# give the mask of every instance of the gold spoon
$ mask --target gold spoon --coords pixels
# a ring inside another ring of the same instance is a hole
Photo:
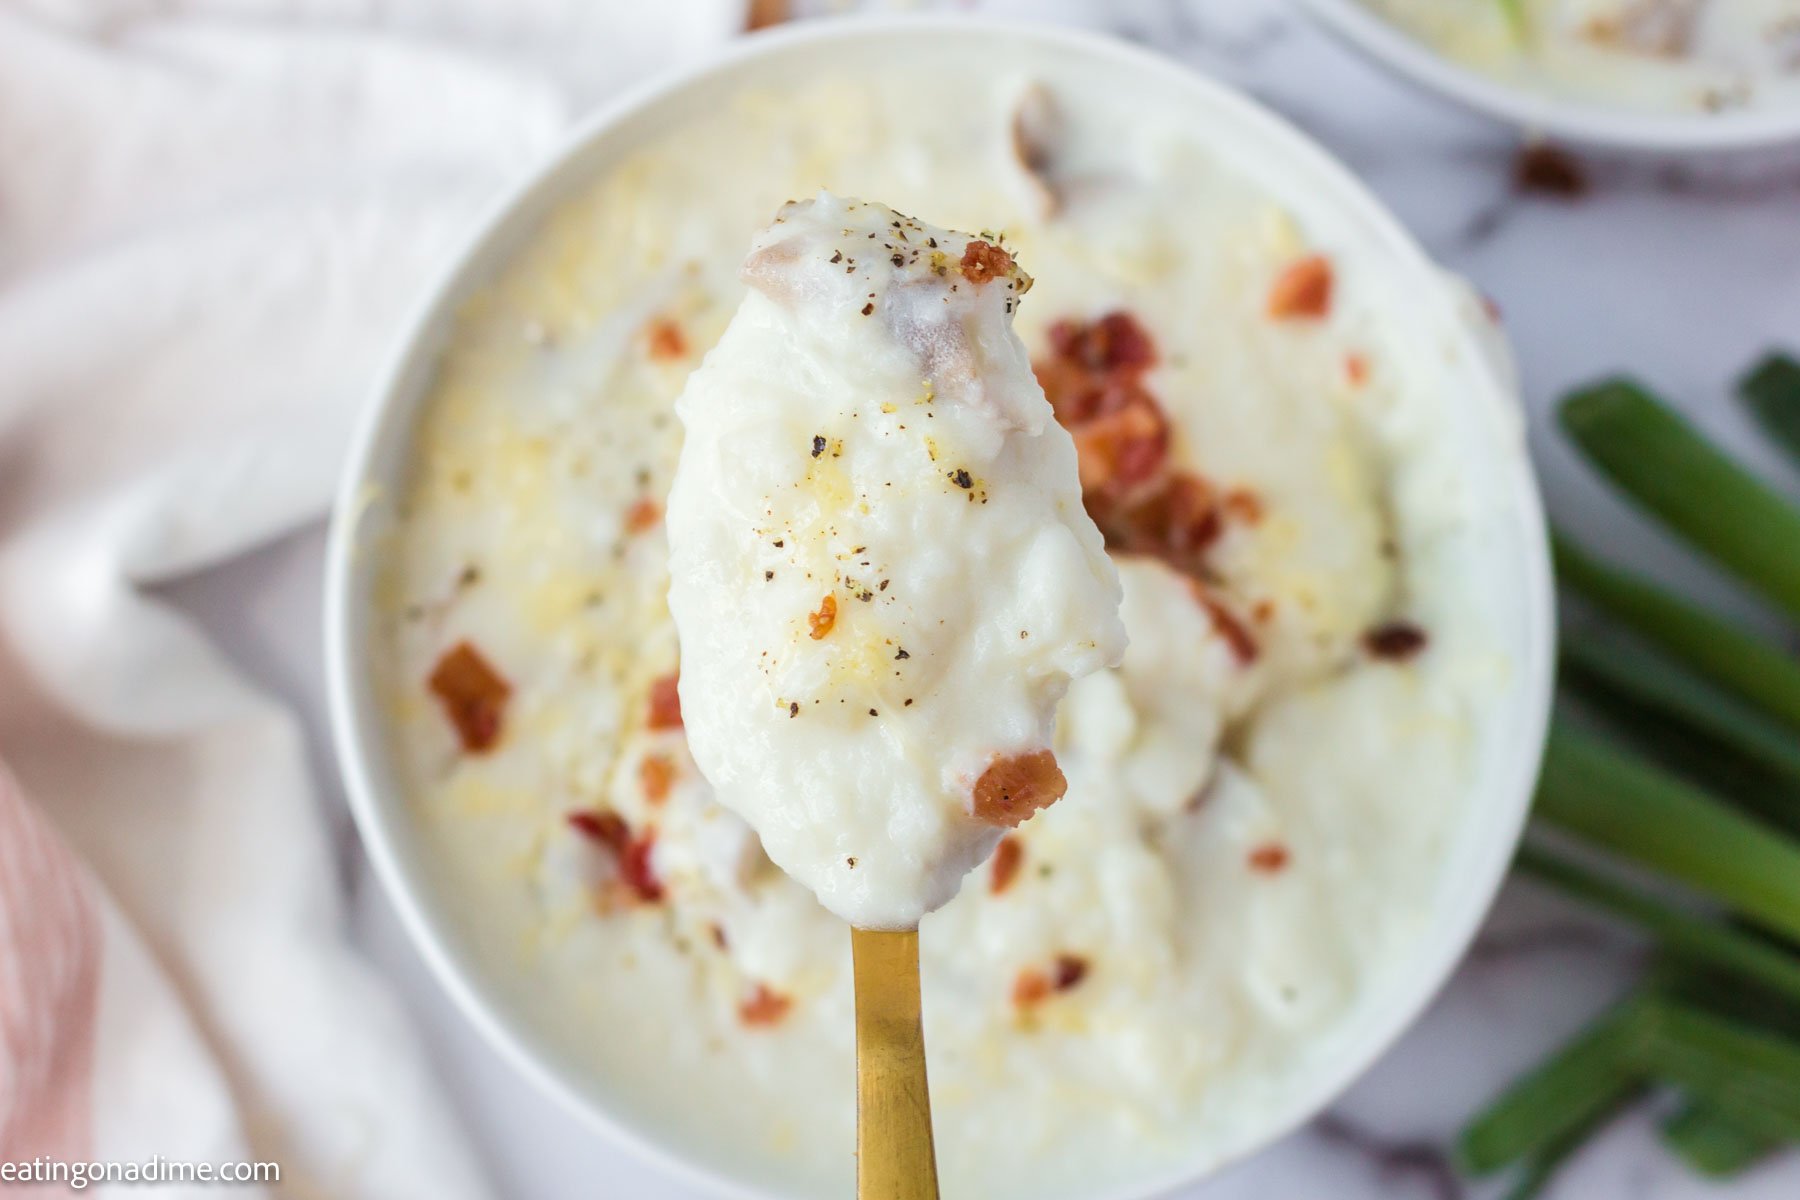
[[[852,928],[856,1018],[858,1097],[858,1200],[938,1200],[938,1191],[922,1029],[917,930],[883,931]]]

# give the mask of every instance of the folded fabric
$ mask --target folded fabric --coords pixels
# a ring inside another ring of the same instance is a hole
[[[238,554],[324,511],[352,418],[405,314],[495,190],[551,150],[578,112],[614,88],[723,40],[742,22],[741,0],[507,0],[16,0],[0,12],[0,460],[0,752],[30,797],[0,773],[0,1159],[276,1161],[283,1175],[269,1194],[338,1198],[477,1197],[488,1194],[393,998],[344,941],[337,872],[292,716],[248,687],[201,635],[155,596],[154,585]]]

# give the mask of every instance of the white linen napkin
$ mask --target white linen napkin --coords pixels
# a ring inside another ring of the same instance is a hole
[[[573,116],[618,86],[717,43],[742,24],[742,0],[11,0],[0,4],[0,761],[0,832],[0,1162],[52,1157],[108,1161],[277,1161],[283,1179],[264,1194],[358,1200],[488,1195],[393,999],[346,944],[334,870],[293,716],[247,686],[195,629],[145,588],[232,556],[324,512],[352,417],[408,310],[481,206],[557,142]]]

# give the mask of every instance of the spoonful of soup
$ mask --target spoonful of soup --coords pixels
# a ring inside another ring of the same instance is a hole
[[[852,926],[858,1015],[859,1185],[864,1196],[935,1196],[918,986],[917,929],[921,917],[947,902],[1007,831],[1062,796],[1066,785],[1051,748],[1056,708],[1072,680],[1117,663],[1124,648],[1119,581],[1081,501],[1074,444],[1054,418],[1010,323],[1031,282],[998,238],[951,232],[870,203],[824,195],[787,205],[754,241],[742,271],[749,290],[722,339],[689,381],[676,407],[687,434],[669,503],[670,605],[682,646],[680,698],[692,754],[720,801],[754,826],[770,858]]]

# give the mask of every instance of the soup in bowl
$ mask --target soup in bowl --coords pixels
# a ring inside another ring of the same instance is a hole
[[[607,1128],[722,1184],[769,1196],[841,1196],[853,1178],[853,1006],[845,925],[772,864],[748,826],[715,802],[685,745],[664,520],[682,436],[672,405],[743,299],[742,248],[788,201],[820,193],[867,197],[1001,245],[1033,281],[1012,316],[1045,397],[1077,448],[1082,496],[1123,584],[1124,660],[1073,683],[1053,733],[1067,794],[1008,834],[921,929],[925,1021],[946,1196],[1136,1196],[1201,1175],[1268,1142],[1324,1106],[1418,1014],[1465,948],[1502,877],[1525,815],[1547,712],[1552,634],[1545,544],[1515,397],[1482,306],[1437,271],[1362,187],[1290,127],[1239,96],[1151,56],[1087,36],[960,21],[824,25],[755,39],[719,63],[634,96],[601,116],[495,216],[433,296],[372,409],[347,476],[333,542],[328,622],[336,731],[360,825],[415,937],[471,1015],[533,1074]],[[882,645],[883,704],[945,706],[944,682]],[[834,570],[834,613],[882,603],[885,573],[850,559]],[[975,599],[1019,583],[996,569],[953,581]],[[931,421],[923,389],[909,410],[870,419]]]

